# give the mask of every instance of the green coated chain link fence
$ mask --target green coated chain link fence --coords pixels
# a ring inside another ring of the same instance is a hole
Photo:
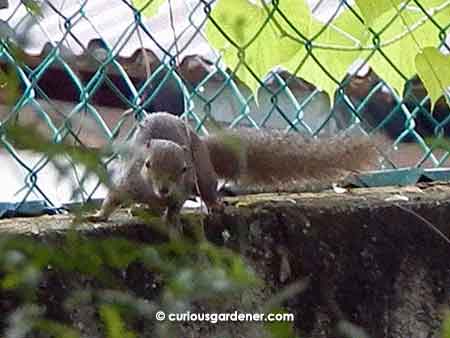
[[[430,179],[447,179],[448,153],[445,149],[435,149],[429,138],[447,136],[450,132],[447,83],[441,83],[443,96],[431,103],[426,87],[412,65],[423,48],[436,47],[442,52],[443,74],[448,61],[444,55],[449,53],[450,1],[441,0],[389,1],[357,2],[333,0],[325,1],[281,0],[269,2],[242,0],[203,0],[131,1],[127,0],[99,1],[42,0],[38,1],[10,1],[7,9],[0,9],[1,115],[0,141],[3,148],[0,154],[3,210],[16,210],[32,201],[50,208],[75,200],[84,201],[103,196],[104,190],[95,177],[87,175],[85,168],[76,163],[69,153],[59,156],[57,162],[51,161],[48,154],[38,154],[19,149],[13,143],[4,126],[17,122],[31,124],[53,143],[74,145],[82,149],[103,148],[130,137],[138,120],[146,113],[163,110],[186,117],[200,134],[221,127],[251,126],[257,128],[276,128],[317,137],[328,137],[342,132],[385,136],[385,140],[378,168],[384,172],[366,179],[368,185],[413,183],[425,175]],[[58,165],[64,168],[66,175],[61,179]]]

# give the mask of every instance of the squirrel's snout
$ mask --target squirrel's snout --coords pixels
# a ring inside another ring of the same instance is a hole
[[[167,196],[169,193],[169,188],[167,187],[161,187],[159,190],[160,195],[163,197]]]
[[[162,199],[169,197],[169,196],[171,192],[168,186],[156,186],[155,185],[154,190],[156,194],[159,198],[164,198]]]

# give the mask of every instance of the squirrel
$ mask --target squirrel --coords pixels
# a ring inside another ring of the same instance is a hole
[[[200,138],[180,117],[164,112],[150,114],[140,122],[133,139],[129,142],[127,154],[119,162],[117,167],[113,168],[112,179],[106,196],[98,213],[86,218],[90,221],[106,221],[117,208],[135,202],[148,205],[153,208],[165,210],[166,222],[170,225],[169,234],[178,235],[179,231],[179,213],[185,201],[191,196],[199,193],[209,210],[218,206],[217,187],[217,176],[210,160],[207,146]]]
[[[149,114],[141,122],[130,145],[131,157],[122,160],[122,167],[114,179],[100,210],[97,214],[89,218],[94,221],[104,221],[121,205],[131,202],[143,203],[153,207],[166,209],[165,216],[167,223],[179,226],[179,214],[183,204],[191,195],[200,195],[209,210],[220,207],[217,191],[218,178],[235,181],[244,185],[266,185],[288,184],[294,181],[314,179],[321,181],[337,177],[344,172],[361,170],[375,158],[376,152],[374,143],[367,137],[334,137],[326,139],[309,139],[297,133],[285,133],[274,130],[261,130],[246,128],[224,131],[201,137],[194,132],[181,118],[164,112]]]

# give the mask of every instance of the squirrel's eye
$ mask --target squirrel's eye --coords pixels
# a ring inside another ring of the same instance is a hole
[[[151,164],[149,160],[146,160],[144,164],[147,169],[149,169],[151,166]]]
[[[181,172],[184,174],[187,170],[188,169],[187,166],[185,166],[183,167]]]

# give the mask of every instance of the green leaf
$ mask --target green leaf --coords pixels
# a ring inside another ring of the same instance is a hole
[[[397,8],[394,7],[383,14],[373,21],[371,29],[378,34],[379,41],[373,39],[374,45],[378,50],[369,60],[369,64],[376,73],[401,95],[405,81],[416,74],[415,56],[426,46],[437,46],[439,42],[439,36],[440,32],[437,26],[429,19],[425,13],[412,2],[409,2],[407,7],[398,9],[400,14],[397,13]],[[420,3],[432,16],[434,21],[439,25],[445,27],[448,23],[448,17],[450,17],[450,4],[445,5],[446,0],[431,0]]]
[[[29,12],[33,15],[37,16],[41,16],[42,14],[42,9],[40,3],[35,0],[25,0],[21,3],[23,3]]]
[[[371,26],[375,20],[379,18],[381,15],[395,7],[397,5],[404,1],[402,0],[379,0],[375,1],[359,0],[354,0],[360,10],[363,17],[367,25]]]
[[[101,318],[104,324],[106,333],[106,337],[111,338],[133,338],[136,336],[132,332],[126,329],[125,324],[122,319],[119,312],[117,311],[115,307],[107,305],[101,305],[99,313]]]
[[[153,17],[158,11],[161,6],[167,0],[132,0],[132,3],[134,7],[146,17]]]
[[[442,324],[442,332],[441,337],[444,338],[450,338],[450,310],[446,310],[444,314],[445,317]]]
[[[415,61],[418,74],[424,85],[431,99],[432,103],[436,102],[444,93],[444,92],[450,85],[450,56],[444,56],[437,48],[431,47],[423,48],[423,51],[416,56]]]
[[[450,152],[450,139],[445,137],[427,137],[429,138],[425,138],[425,142],[431,147],[434,149],[441,149],[447,152]]]
[[[9,107],[15,104],[20,94],[20,86],[18,77],[16,73],[10,65],[5,71],[0,69],[0,87],[2,90],[2,95],[4,100]]]
[[[353,13],[346,11],[333,20],[331,25],[326,27],[312,16],[309,8],[304,0],[288,0],[280,1],[277,8],[272,4],[265,5],[266,7],[255,5],[246,0],[221,0],[213,10],[211,16],[223,33],[210,21],[205,29],[209,41],[214,47],[222,52],[225,63],[231,68],[236,70],[238,77],[251,88],[252,92],[256,93],[259,83],[255,77],[262,78],[272,69],[276,66],[282,66],[329,93],[333,92],[337,84],[345,75],[350,65],[357,59],[360,54],[359,48],[364,44],[368,36],[366,26],[359,21]],[[311,40],[313,47],[311,53],[307,47],[307,40]],[[248,68],[254,71],[254,77]]]
[[[69,326],[55,321],[43,319],[38,319],[34,324],[34,326],[38,332],[47,333],[49,337],[68,338],[79,338],[80,336],[78,331]]]
[[[359,48],[365,44],[368,36],[365,25],[359,21],[355,15],[349,11],[345,11],[336,18],[325,28],[323,24],[310,17],[310,28],[308,34],[308,38],[313,39],[320,31],[320,34],[313,41],[314,47],[309,55],[306,47],[302,48],[289,62],[283,64],[291,73],[295,73],[300,64],[301,66],[297,75],[311,83],[331,95],[335,90],[337,85],[347,73],[349,68],[355,60],[357,60],[361,53]],[[301,65],[302,60],[305,60],[303,65]]]
[[[205,30],[209,43],[223,54],[223,60],[250,89],[255,95],[259,84],[258,80],[264,77],[270,70],[293,57],[299,49],[303,47],[301,43],[290,38],[285,34],[294,32],[285,22],[278,23],[281,19],[272,4],[267,4],[266,7],[252,4],[247,0],[220,0],[213,9]],[[307,29],[309,15],[309,9],[303,1],[286,0],[279,3],[280,10],[299,19],[306,18],[303,22],[303,28]],[[271,19],[268,14],[271,13]]]

